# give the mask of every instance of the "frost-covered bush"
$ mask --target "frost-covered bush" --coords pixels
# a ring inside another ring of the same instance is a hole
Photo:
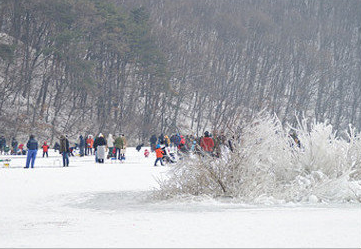
[[[243,128],[238,140],[234,140],[234,153],[230,152],[227,147],[223,145],[221,158],[213,158],[207,155],[199,156],[194,155],[185,159],[173,167],[166,178],[159,181],[160,187],[156,194],[161,198],[172,198],[178,196],[209,196],[213,197],[226,196],[250,203],[256,203],[271,199],[290,202],[319,201],[333,202],[348,201],[361,201],[361,145],[360,136],[350,127],[347,140],[336,137],[331,126],[324,123],[314,123],[307,129],[306,120],[300,121],[298,127],[293,129],[297,134],[301,142],[300,148],[289,135],[289,128],[284,128],[276,116],[263,115],[254,120]]]

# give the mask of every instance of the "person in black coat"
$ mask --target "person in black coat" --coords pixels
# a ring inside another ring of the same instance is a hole
[[[61,135],[60,140],[60,147],[59,151],[61,155],[62,153],[63,163],[63,167],[68,167],[69,165],[69,155],[70,151],[69,144],[69,140],[63,135]]]
[[[18,142],[14,136],[12,139],[12,145],[11,143],[13,150],[13,154],[17,155],[18,146]]]
[[[136,145],[136,150],[139,152],[141,150],[142,146],[144,146],[143,142],[142,144],[141,144],[137,146]]]
[[[155,151],[155,147],[158,139],[157,138],[155,134],[151,136],[150,141],[151,151],[154,152]]]
[[[6,140],[4,136],[1,136],[0,139],[0,153],[1,155],[4,151],[6,146]]]
[[[164,137],[163,132],[158,138],[158,143],[160,144],[164,144],[165,142],[164,141]]]
[[[96,162],[103,163],[104,163],[105,155],[105,150],[106,144],[107,144],[105,139],[103,135],[100,132],[100,135],[95,139],[94,144],[94,148],[96,152]]]
[[[79,143],[80,156],[84,156],[85,142],[85,140],[82,135],[80,135],[79,140],[80,140]]]
[[[55,152],[60,150],[60,144],[57,142],[56,141],[53,148]]]
[[[37,153],[38,147],[38,143],[35,139],[34,135],[31,135],[28,142],[27,141],[27,145],[26,145],[28,150],[27,157],[26,165],[25,168],[29,168],[31,162],[31,168],[34,168],[34,165]]]

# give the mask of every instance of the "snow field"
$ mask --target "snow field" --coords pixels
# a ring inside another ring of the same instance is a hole
[[[70,168],[65,168],[58,166],[60,155],[51,151],[49,158],[42,159],[39,152],[34,169],[23,169],[26,157],[18,157],[12,160],[9,168],[0,168],[0,247],[361,247],[361,206],[348,204],[330,205],[304,205],[287,204],[280,206],[257,206],[245,205],[218,200],[204,199],[200,201],[188,200],[158,201],[151,198],[151,190],[158,187],[156,179],[165,176],[171,166],[161,167],[152,167],[156,156],[152,153],[149,159],[143,157],[144,148],[139,154],[134,148],[129,148],[126,154],[127,160],[122,164],[106,160],[106,164],[95,164],[94,156],[70,158]]]

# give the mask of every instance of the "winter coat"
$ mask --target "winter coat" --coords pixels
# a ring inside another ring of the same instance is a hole
[[[70,152],[69,145],[69,141],[66,137],[62,136],[60,138],[60,145],[59,152],[61,153],[65,152],[68,153]]]
[[[150,152],[146,149],[144,153],[144,156],[147,157],[149,156]]]
[[[125,137],[123,136],[122,135],[120,142],[121,147],[119,148],[123,149],[126,149],[127,145],[127,141]]]
[[[112,135],[113,134],[109,134],[107,141],[107,145],[109,149],[110,148],[114,147],[114,143],[115,141]]]
[[[181,142],[181,136],[180,135],[176,135],[174,139],[174,144],[177,146],[179,146]]]
[[[214,142],[212,138],[210,137],[203,137],[201,141],[201,144],[200,144],[204,151],[210,152],[212,151],[214,146]]]
[[[55,142],[54,146],[54,150],[60,150],[60,144],[57,142]],[[19,146],[19,148],[20,148],[20,147]]]
[[[164,153],[162,149],[160,148],[159,148],[155,150],[156,154],[157,159],[158,158],[162,158]]]
[[[157,143],[157,139],[156,135],[152,135],[152,137],[150,139],[150,143],[152,144],[156,144]]]
[[[87,148],[93,148],[94,142],[95,141],[91,138],[89,138],[86,140],[87,146]]]
[[[38,142],[33,138],[32,138],[27,142],[27,146],[28,150],[38,150]]]
[[[13,139],[12,142],[12,147],[14,148],[18,146],[18,143],[16,139]]]
[[[180,144],[185,145],[186,141],[184,137],[182,135],[181,138]]]
[[[158,143],[160,144],[164,144],[164,136],[162,133],[158,138]]]
[[[49,146],[49,144],[48,146],[45,142],[44,145],[41,147],[43,148],[43,152],[48,152]]]
[[[81,134],[79,138],[80,139],[79,143],[79,147],[81,148],[85,148],[85,140]]]
[[[94,145],[93,145],[96,150],[97,150],[97,147],[100,146],[104,146],[106,145],[106,141],[104,137],[97,137],[94,142]]]
[[[121,139],[122,141],[121,137],[117,137],[115,140],[114,145],[117,149],[121,149],[121,142],[122,144]]]
[[[174,143],[176,135],[172,135],[170,139],[170,142]]]
[[[143,142],[142,144],[136,146],[136,150],[139,152],[140,151],[142,146],[144,146]]]

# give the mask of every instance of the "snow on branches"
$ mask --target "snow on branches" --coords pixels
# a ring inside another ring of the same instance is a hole
[[[241,133],[233,134],[233,153],[223,144],[221,158],[216,158],[206,154],[189,156],[173,167],[166,179],[159,180],[160,187],[155,194],[162,199],[183,196],[208,196],[213,198],[226,196],[247,203],[263,203],[272,200],[279,202],[361,202],[361,141],[360,137],[350,125],[346,138],[337,137],[331,126],[325,123],[314,123],[307,125],[307,119],[299,121],[297,128],[286,129],[277,117],[265,114],[261,114],[251,122],[243,127]],[[298,145],[296,138],[300,141]]]

